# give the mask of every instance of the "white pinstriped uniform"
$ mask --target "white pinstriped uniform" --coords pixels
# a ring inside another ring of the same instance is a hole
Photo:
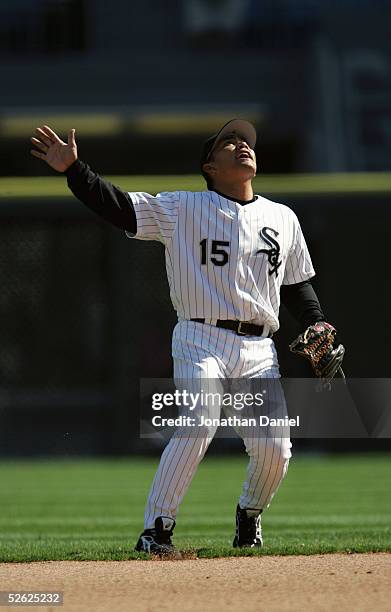
[[[279,329],[280,287],[309,279],[315,274],[297,216],[288,207],[259,196],[253,202],[243,205],[221,196],[213,191],[191,192],[179,191],[152,196],[142,192],[130,193],[137,219],[137,239],[161,241],[165,245],[166,266],[171,298],[178,315],[178,323],[174,329],[172,345],[175,381],[179,388],[184,378],[196,390],[209,385],[223,393],[228,379],[279,378],[279,368],[273,340],[267,336]],[[196,436],[173,436],[164,451],[150,492],[145,514],[145,529],[153,528],[156,516],[176,517],[178,507],[215,432],[212,428],[199,428]],[[289,438],[247,437],[237,429],[243,438],[249,458],[247,476],[239,502],[242,508],[264,508],[268,506],[286,471],[291,454]],[[217,319],[245,321],[264,326],[264,337],[242,336],[215,326]],[[279,383],[272,386],[283,409],[286,403]],[[205,318],[205,324],[189,320],[193,318]],[[127,231],[127,237],[135,237]]]

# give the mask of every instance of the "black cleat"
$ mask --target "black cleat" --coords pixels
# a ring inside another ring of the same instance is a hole
[[[236,511],[236,534],[232,544],[234,548],[238,547],[240,548],[245,547],[249,548],[262,547],[263,545],[261,525],[261,511],[254,509],[241,509],[238,504]]]
[[[158,517],[155,521],[155,528],[145,530],[140,536],[135,548],[136,551],[157,555],[168,555],[173,554],[176,552],[171,540],[176,521],[169,517]]]

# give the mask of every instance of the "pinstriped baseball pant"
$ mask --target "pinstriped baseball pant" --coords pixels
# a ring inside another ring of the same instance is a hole
[[[179,321],[174,330],[172,344],[175,384],[178,389],[186,388],[190,392],[210,392],[224,394],[227,382],[236,387],[243,381],[246,386],[248,379],[262,379],[262,387],[273,394],[273,403],[278,406],[278,416],[286,414],[285,399],[279,379],[279,371],[276,351],[272,339],[240,336],[233,332],[210,325],[189,321]],[[187,431],[183,428],[174,434],[164,450],[152,484],[145,511],[145,529],[153,528],[155,519],[159,516],[176,517],[179,506],[208,447],[215,434],[217,426],[207,425]],[[243,440],[249,459],[246,476],[239,501],[241,508],[267,509],[286,472],[291,454],[291,442],[284,429],[284,437],[278,438],[249,432],[248,428],[237,426],[236,431]],[[198,417],[202,414],[212,418],[220,416],[221,405],[204,405],[199,402],[192,415]],[[231,407],[223,406],[225,416],[232,416],[236,411]]]

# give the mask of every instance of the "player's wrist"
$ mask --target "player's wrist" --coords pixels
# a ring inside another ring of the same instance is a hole
[[[62,172],[67,176],[69,176],[73,174],[73,173],[77,173],[82,169],[83,165],[83,164],[79,158],[77,158]]]

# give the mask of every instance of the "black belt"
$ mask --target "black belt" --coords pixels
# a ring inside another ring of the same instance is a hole
[[[262,336],[264,331],[264,326],[254,324],[246,322],[242,322],[233,320],[217,320],[216,327],[227,329],[233,331],[238,335],[249,336]],[[205,318],[193,318],[190,320],[201,323],[205,323]],[[272,333],[269,333],[268,337],[272,337]]]

